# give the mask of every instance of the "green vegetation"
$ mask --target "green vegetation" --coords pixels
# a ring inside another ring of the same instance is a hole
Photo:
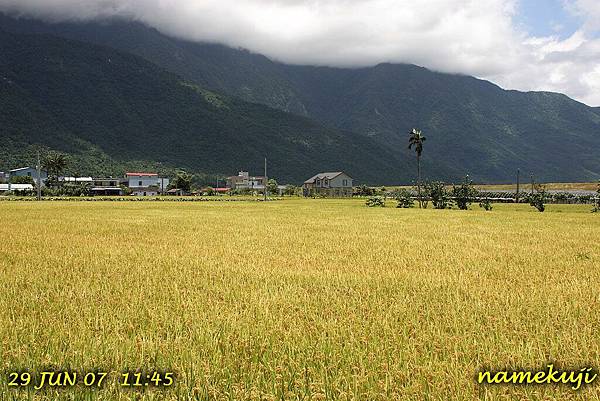
[[[594,213],[600,212],[600,183],[599,181],[596,193],[596,198],[592,211]]]
[[[260,171],[265,153],[269,156],[270,169],[279,180],[285,182],[301,182],[315,172],[335,165],[357,179],[375,183],[396,180],[402,170],[402,163],[392,151],[361,135],[324,127],[308,119],[237,99],[210,93],[185,83],[180,78],[138,57],[106,48],[43,35],[12,34],[0,31],[0,51],[7,62],[0,64],[0,142],[0,165],[7,169],[32,163],[41,144],[43,153],[54,151],[69,155],[69,167],[65,172],[83,171],[88,175],[122,175],[127,168],[173,173],[179,168],[194,173],[229,173],[243,166],[252,171]]]
[[[411,208],[414,206],[414,202],[412,198],[412,194],[407,190],[405,189],[401,189],[395,194],[395,198],[398,202],[397,207],[400,208]]]
[[[350,69],[285,65],[246,51],[210,44],[195,44],[168,37],[139,23],[123,22],[45,24],[38,22],[0,17],[0,29],[28,33],[47,33],[111,47],[139,56],[183,78],[178,81],[204,88],[215,94],[199,94],[203,101],[214,106],[214,97],[228,106],[221,93],[302,115],[346,133],[356,132],[392,149],[405,149],[405,138],[399,134],[417,122],[435,145],[423,156],[423,178],[451,182],[462,178],[468,172],[476,182],[514,182],[516,168],[534,172],[540,181],[560,180],[564,181],[597,180],[600,176],[600,112],[556,93],[506,91],[491,83],[470,77],[437,73],[417,66],[385,64],[370,68]],[[374,166],[384,183],[411,182],[412,164],[407,150],[394,166]],[[235,171],[240,163],[219,167],[220,163],[203,161],[193,168],[172,155],[159,160],[153,155],[129,151],[128,160],[172,161],[174,165],[188,168],[192,171]],[[381,159],[392,160],[396,157],[371,148],[375,157],[357,162],[348,173],[364,182],[376,183],[372,176],[360,175],[371,170],[370,164]],[[321,163],[299,179],[306,178],[316,171],[329,169],[331,164]],[[220,158],[240,160],[241,156],[230,156],[215,146]],[[258,117],[255,124],[239,125],[249,131],[265,119]],[[298,152],[289,143],[277,145],[283,150]],[[200,160],[216,158],[214,152],[201,154]],[[347,154],[359,154],[359,148],[344,149]],[[341,152],[329,161],[344,162]],[[294,166],[295,162],[278,166],[279,171]],[[168,115],[174,116],[188,112],[185,108]],[[297,144],[305,143],[306,138],[295,138]],[[249,169],[261,168],[257,160]],[[165,130],[151,134],[159,138]],[[220,120],[208,116],[215,124]],[[370,140],[362,146],[373,146]],[[185,133],[189,136],[202,130]],[[96,92],[85,87],[88,94]],[[254,114],[262,115],[260,108]],[[246,158],[254,157],[252,151]]]
[[[278,188],[278,182],[274,179],[269,179],[267,184],[267,188],[268,194],[273,194],[277,195],[279,191]]]
[[[34,180],[31,176],[11,176],[9,180],[11,184],[27,184],[34,185],[35,187],[36,184]]]
[[[478,193],[474,188],[472,181],[467,174],[463,183],[459,186],[453,185],[451,194],[454,201],[457,207],[461,210],[468,210],[469,206],[474,200],[477,197]]]
[[[367,207],[385,207],[385,200],[383,197],[379,196],[371,196],[365,202]]]
[[[192,188],[192,184],[194,179],[193,175],[182,170],[178,170],[175,177],[171,182],[169,186],[172,188],[179,189],[185,192],[191,192]]]
[[[545,212],[545,205],[548,200],[548,196],[545,187],[541,185],[537,185],[534,193],[529,194],[528,199],[530,206],[534,207],[540,212]]]
[[[422,208],[423,206],[423,201],[421,191],[421,165],[420,163],[423,150],[423,144],[426,139],[422,134],[421,131],[413,128],[409,135],[409,143],[408,150],[412,149],[414,145],[417,161],[417,184],[419,207]]]
[[[486,197],[482,199],[481,200],[479,204],[480,208],[484,209],[486,211],[490,211],[494,208],[493,207],[491,200],[488,198]]]
[[[452,207],[452,200],[450,196],[450,192],[446,188],[444,183],[439,181],[433,181],[425,184],[425,193],[427,197],[431,200],[432,206],[436,209],[446,209]]]
[[[42,163],[43,168],[47,171],[48,175],[48,180],[47,185],[53,186],[58,184],[58,179],[66,168],[69,162],[67,156],[61,153],[52,151],[47,153]]]

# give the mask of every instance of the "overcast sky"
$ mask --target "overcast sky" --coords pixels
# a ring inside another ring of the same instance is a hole
[[[593,106],[600,106],[600,0],[274,0],[0,0],[0,10],[59,21],[70,20],[86,20],[118,16],[139,20],[168,34],[199,41],[211,41],[248,49],[288,63],[312,64],[336,66],[368,66],[383,62],[413,63],[438,71],[467,74],[490,80],[508,89],[531,90],[546,90],[560,92]]]

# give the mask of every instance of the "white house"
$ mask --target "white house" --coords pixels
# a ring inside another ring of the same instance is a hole
[[[136,196],[156,196],[159,194],[159,190],[157,188],[153,187],[148,187],[144,188],[135,188],[131,189],[131,195]]]
[[[70,183],[88,183],[93,184],[95,180],[91,177],[59,177],[59,181],[61,182]]]
[[[17,192],[32,191],[34,190],[34,186],[30,184],[14,184],[7,183],[3,184],[0,184],[0,193],[9,192]]]
[[[160,177],[157,173],[129,172],[126,175],[127,185],[132,191],[132,195],[143,196],[154,196],[160,193],[164,193],[169,185],[169,179]]]
[[[247,189],[264,190],[266,183],[266,177],[262,176],[250,176],[248,171],[240,171],[237,176],[232,176],[227,178],[226,188],[235,189]]]

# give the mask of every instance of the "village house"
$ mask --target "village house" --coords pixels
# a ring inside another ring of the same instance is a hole
[[[266,177],[262,176],[249,176],[249,172],[244,171],[240,171],[237,176],[232,176],[227,178],[226,187],[232,189],[248,189],[263,190],[266,185]]]
[[[19,194],[20,193],[31,192],[34,190],[34,186],[30,184],[18,184],[4,183],[0,183],[0,194],[4,194],[7,192],[11,192]]]
[[[353,179],[343,172],[325,172],[323,173],[319,173],[305,181],[303,185],[303,192],[304,196],[317,196],[317,195],[329,197],[351,197],[353,192]]]
[[[61,175],[58,180],[63,183],[69,183],[77,184],[86,183],[93,184],[94,180],[92,177],[72,177],[68,176],[62,177]]]
[[[126,184],[131,190],[131,194],[137,196],[155,196],[166,191],[169,184],[169,179],[160,177],[157,173],[129,172],[125,174],[126,180]]]
[[[21,168],[14,169],[9,171],[8,177],[17,177],[26,176],[31,177],[35,182],[37,179],[37,170],[32,167],[25,167]],[[47,172],[42,170],[40,173],[40,177],[43,183],[46,181],[48,177]]]
[[[120,185],[124,183],[124,179],[110,177],[106,178],[93,178],[93,186],[91,189],[91,194],[98,196],[119,196],[123,195],[123,189]]]

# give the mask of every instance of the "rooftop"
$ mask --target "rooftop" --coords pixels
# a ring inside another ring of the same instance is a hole
[[[33,185],[29,184],[0,184],[0,191],[8,191],[10,185],[10,189],[14,191],[30,190],[34,189]]]
[[[305,181],[305,184],[309,184],[314,183],[316,179],[325,179],[325,178],[330,180],[340,175],[341,174],[345,174],[342,172],[322,172],[324,173],[319,173]]]
[[[132,176],[147,177],[156,177],[159,175],[156,173],[152,173],[134,172],[127,172],[126,175],[128,177]]]
[[[21,167],[23,168],[18,168],[10,170],[10,172],[15,172],[31,169],[35,169],[32,167]]]

